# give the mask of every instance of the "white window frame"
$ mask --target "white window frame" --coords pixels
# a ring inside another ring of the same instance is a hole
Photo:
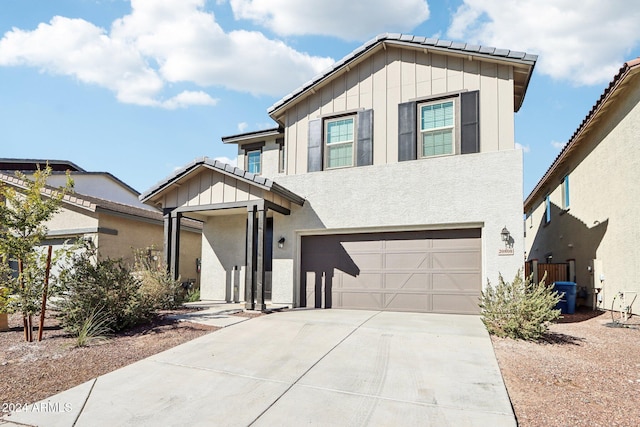
[[[357,133],[357,115],[344,115],[325,119],[323,125],[324,165],[324,170],[346,168],[355,166],[355,157]],[[353,131],[352,140],[332,143],[328,143],[328,129],[330,124],[340,121],[350,119],[353,123]],[[349,165],[333,166],[334,167],[329,166],[329,146],[346,146],[350,144],[352,148],[351,153],[351,161]]]
[[[253,173],[259,176],[262,172],[262,150],[260,149],[254,149],[252,150],[247,150],[245,154],[245,167],[247,171]],[[255,154],[256,153],[258,154],[259,164],[258,162],[259,167],[259,171],[257,172],[251,172],[249,169],[249,159],[251,154]]]
[[[458,113],[459,103],[459,96],[445,98],[424,102],[417,103],[417,133],[418,137],[417,146],[417,154],[419,159],[456,155],[459,151],[457,146],[458,144],[460,127],[458,123],[459,111]],[[453,125],[425,130],[422,129],[422,108],[428,106],[442,104],[453,103]],[[452,135],[452,152],[450,153],[431,155],[424,155],[423,134],[440,131],[447,129],[451,129]]]

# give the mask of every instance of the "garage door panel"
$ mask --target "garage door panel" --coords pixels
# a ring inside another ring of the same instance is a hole
[[[383,307],[383,294],[371,292],[341,292],[336,302],[339,302],[341,308],[360,309],[381,310]]]
[[[307,300],[307,306],[343,308],[355,308],[380,310],[457,313],[477,313],[481,285],[481,229],[461,229],[431,231],[375,233],[340,235],[303,236],[301,252],[301,275],[314,271],[328,275],[327,283],[322,282],[322,291],[303,289],[303,294],[316,298]],[[308,277],[306,287],[315,287],[315,281]]]
[[[459,273],[433,274],[433,290],[438,291],[456,290],[463,291],[477,291],[480,280],[480,272],[476,273]]]
[[[480,312],[478,304],[479,302],[479,292],[478,294],[468,295],[434,294],[432,298],[433,304],[433,312],[447,313],[476,314]]]
[[[334,289],[338,288],[351,289],[374,289],[383,287],[383,277],[377,273],[363,273],[355,277],[344,273],[336,273],[334,283]]]
[[[383,260],[383,254],[379,253],[348,253],[351,259],[358,267],[360,271],[365,271],[369,269],[377,269],[382,264]]]
[[[480,254],[477,252],[438,252],[433,254],[433,268],[436,269],[458,270],[469,269],[477,269],[480,264]]]
[[[400,289],[411,290],[420,290],[425,291],[431,288],[431,275],[426,273],[387,273],[383,275],[384,279],[384,285],[385,289],[396,290]]]
[[[393,269],[398,269],[421,270],[429,268],[430,259],[428,253],[418,253],[409,252],[405,253],[387,253],[385,257],[385,263],[384,268]]]
[[[430,302],[431,296],[423,294],[385,294],[385,303],[384,310],[401,311],[414,311],[421,312],[430,311]]]

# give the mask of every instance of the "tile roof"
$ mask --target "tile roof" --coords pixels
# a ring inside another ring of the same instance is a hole
[[[545,186],[556,170],[567,158],[575,149],[580,142],[581,138],[585,131],[594,121],[594,119],[614,95],[628,75],[636,72],[640,72],[640,57],[622,64],[623,65],[585,117],[576,130],[531,192],[524,201],[524,209],[525,213],[530,209],[537,196],[543,191]]]
[[[435,51],[439,51],[503,60],[530,66],[529,77],[537,60],[537,55],[529,54],[523,52],[458,42],[394,33],[386,33],[378,36],[359,47],[324,71],[278,101],[267,110],[270,115],[307,90],[314,86],[354,60],[384,42],[416,46]],[[525,91],[529,78],[526,78]],[[516,105],[516,112],[521,105]]]
[[[76,193],[70,193],[65,195],[62,201],[65,204],[73,206],[92,212],[100,212],[130,215],[136,217],[162,222],[164,217],[161,212],[142,208],[124,204],[88,195]],[[0,181],[10,185],[24,189],[26,188],[26,182],[17,177],[5,174],[0,171]],[[42,192],[45,196],[50,196],[56,193],[58,190],[52,187],[45,187]]]

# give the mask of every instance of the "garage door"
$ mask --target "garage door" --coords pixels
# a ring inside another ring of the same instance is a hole
[[[314,307],[472,314],[479,313],[478,302],[481,289],[481,229],[458,229],[430,231],[306,236],[302,236],[301,257],[301,306]]]

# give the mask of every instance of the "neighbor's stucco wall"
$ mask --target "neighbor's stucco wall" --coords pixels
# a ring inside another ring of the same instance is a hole
[[[368,58],[335,77],[327,84],[318,88],[316,93],[305,98],[293,105],[286,112],[285,136],[286,146],[286,175],[307,173],[308,121],[324,116],[360,109],[373,109],[374,148],[373,153],[374,165],[398,162],[398,104],[415,99],[464,90],[480,90],[480,146],[482,152],[514,149],[514,137],[513,68],[507,65],[433,53],[426,53],[422,50],[402,49],[389,46],[386,50],[381,49]]]
[[[99,223],[98,216],[95,212],[78,208],[70,208],[63,205],[57,213],[48,221],[45,224],[49,231],[49,234],[56,236],[69,235],[73,235],[84,232],[88,230],[96,231]]]
[[[544,194],[535,202],[531,217],[526,219],[526,248],[529,259],[539,259],[542,263],[546,255],[551,254],[554,262],[564,262],[568,259],[576,259],[576,285],[588,287],[590,294],[594,285],[603,289],[603,308],[611,308],[611,300],[618,290],[634,290],[640,292],[640,283],[637,279],[640,274],[640,229],[637,216],[640,205],[637,186],[640,179],[640,76],[636,75],[628,84],[582,141],[569,162],[559,168],[558,174],[552,177],[545,191],[551,195],[552,211],[551,223],[544,225]],[[562,212],[562,198],[561,179],[568,174],[570,186],[570,205],[568,212]],[[633,307],[635,313],[640,313],[640,302],[636,302]],[[596,270],[592,273],[588,270],[590,266]]]
[[[135,249],[146,249],[152,247],[159,249],[161,254],[163,249],[164,225],[160,223],[151,222],[140,220],[135,220],[125,217],[100,213],[100,227],[117,231],[116,235],[104,233],[100,233],[98,239],[99,254],[103,257],[122,258],[128,262],[133,262],[133,254]],[[201,233],[182,229],[180,237],[180,259],[179,272],[181,280],[186,281],[192,279],[197,281],[198,275],[196,269],[196,258],[201,257]]]

